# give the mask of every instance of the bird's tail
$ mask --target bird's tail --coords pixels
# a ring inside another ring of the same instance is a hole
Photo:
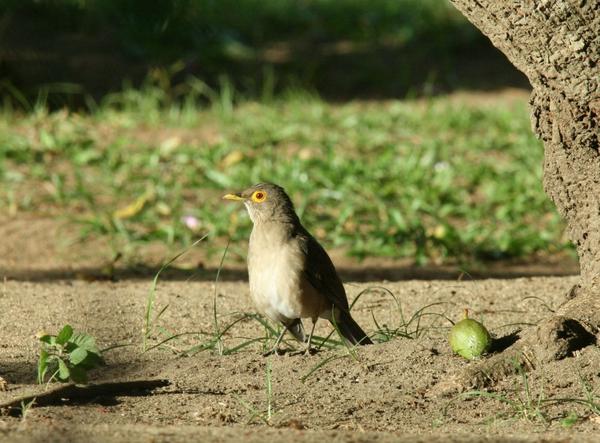
[[[337,316],[336,325],[341,335],[354,345],[363,345],[374,344],[369,337],[355,321],[351,316],[350,313],[340,309]]]

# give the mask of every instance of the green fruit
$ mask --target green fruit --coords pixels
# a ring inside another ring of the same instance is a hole
[[[492,343],[492,339],[487,329],[480,322],[468,318],[467,313],[464,319],[454,325],[450,332],[449,340],[452,351],[458,354],[465,358],[470,359],[478,358],[489,350]]]

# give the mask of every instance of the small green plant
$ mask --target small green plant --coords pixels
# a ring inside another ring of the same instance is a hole
[[[27,402],[28,401],[21,401],[21,420],[24,421],[27,417],[31,409],[34,405],[37,398],[33,398],[33,399]]]
[[[575,425],[579,420],[579,417],[577,413],[573,411],[571,411],[568,415],[560,420],[560,423],[563,428],[568,429]]]
[[[38,335],[41,343],[41,348],[38,363],[37,379],[40,384],[57,380],[66,382],[70,380],[76,383],[87,383],[87,372],[103,363],[101,352],[96,345],[94,337],[84,333],[74,333],[73,328],[67,324],[60,331],[57,335],[45,334]]]

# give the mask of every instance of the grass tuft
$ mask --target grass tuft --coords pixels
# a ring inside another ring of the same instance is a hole
[[[564,428],[569,428],[576,424],[581,415],[588,415],[600,416],[600,398],[588,383],[580,377],[583,393],[583,397],[551,397],[547,395],[542,384],[537,394],[532,393],[528,374],[519,363],[514,363],[521,380],[521,384],[515,392],[492,392],[481,390],[475,390],[462,393],[450,400],[443,409],[442,414],[444,420],[448,418],[450,407],[459,401],[463,401],[471,399],[478,398],[497,401],[507,406],[509,411],[503,416],[541,424],[547,427],[553,421],[558,421]],[[550,408],[560,406],[567,409],[553,415],[549,416]],[[580,413],[574,412],[573,408],[578,408]]]
[[[154,331],[155,326],[160,318],[168,308],[166,304],[153,318],[153,314],[156,298],[156,289],[161,273],[183,255],[198,244],[207,238],[209,234],[206,234],[198,239],[189,246],[164,263],[154,277],[152,283],[147,299],[144,320],[144,326],[142,338],[142,352],[147,352],[150,348],[148,346],[148,341]],[[171,339],[164,341],[165,342]]]
[[[172,102],[161,97],[160,81],[139,90],[127,89],[100,103],[95,113],[88,115],[42,109],[23,115],[0,113],[0,209],[9,214],[60,214],[80,227],[81,240],[103,237],[112,245],[111,257],[122,253],[127,260],[148,243],[159,242],[179,249],[192,243],[198,232],[211,231],[214,241],[207,245],[207,254],[218,255],[229,237],[232,243],[231,256],[240,258],[251,224],[240,208],[222,204],[221,194],[265,179],[278,182],[287,188],[306,227],[329,249],[336,247],[359,259],[369,256],[413,259],[415,263],[523,258],[542,253],[553,254],[569,248],[561,220],[544,194],[541,184],[543,149],[530,130],[526,97],[497,101],[490,105],[444,97],[415,100],[328,104],[311,95],[297,93],[263,102],[233,100],[233,87],[225,81],[216,90],[190,78],[188,88],[210,98],[210,106]]]

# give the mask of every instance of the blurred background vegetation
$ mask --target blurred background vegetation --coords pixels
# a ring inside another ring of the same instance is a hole
[[[445,0],[179,0],[155,2],[129,0],[0,0],[0,182],[0,209],[11,219],[26,215],[58,218],[78,228],[78,239],[107,238],[113,253],[133,257],[141,246],[156,242],[177,250],[207,231],[211,236],[205,252],[221,251],[227,238],[232,238],[234,255],[242,259],[250,224],[242,209],[218,200],[224,190],[240,189],[260,180],[274,180],[289,189],[307,226],[328,246],[360,258],[375,256],[409,259],[418,264],[547,256],[569,249],[561,221],[541,189],[542,146],[530,132],[527,108],[527,79]]]
[[[211,88],[218,88],[226,78],[243,96],[260,98],[292,88],[312,91],[327,99],[384,98],[439,93],[459,88],[488,89],[510,86],[527,87],[525,78],[508,64],[501,54],[445,0],[180,0],[149,2],[138,0],[1,0],[0,4],[2,48],[0,74],[30,100],[42,92],[51,105],[81,102],[83,94],[100,100],[106,93],[121,90],[124,85],[141,86],[151,68],[162,68],[169,74],[162,86],[168,89],[192,76],[199,78]],[[184,88],[170,91],[173,96],[186,92]]]

